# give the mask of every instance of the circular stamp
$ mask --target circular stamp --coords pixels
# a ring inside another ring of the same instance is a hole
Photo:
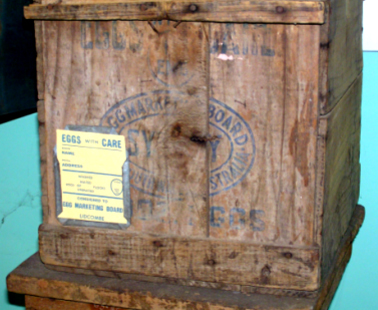
[[[250,171],[253,165],[255,157],[255,142],[253,133],[248,123],[238,113],[221,101],[211,98],[209,105],[209,118],[210,132],[212,136],[217,136],[218,139],[210,141],[211,151],[211,156],[210,160],[211,166],[209,182],[210,182],[210,197],[232,188],[239,184],[247,175]]]
[[[113,127],[120,134],[125,136],[127,140],[130,169],[130,186],[139,191],[152,196],[163,198],[168,191],[165,175],[156,171],[159,154],[158,148],[163,146],[158,143],[160,133],[164,130],[168,119],[177,114],[180,106],[188,104],[186,97],[180,91],[158,90],[136,95],[125,99],[112,106],[105,114],[101,120],[100,125]],[[208,140],[210,152],[210,174],[209,178],[210,186],[210,195],[213,196],[228,190],[238,185],[248,174],[253,166],[256,153],[254,135],[249,125],[241,115],[221,101],[211,98],[209,102],[209,136],[214,137]]]
[[[122,180],[118,179],[113,179],[111,182],[110,187],[114,195],[118,196],[122,193],[123,189],[123,185]]]

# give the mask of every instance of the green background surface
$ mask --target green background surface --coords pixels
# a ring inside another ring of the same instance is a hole
[[[38,140],[38,122],[35,114],[0,125],[0,310],[7,310],[23,309],[22,307],[14,305],[9,302],[5,279],[7,275],[24,260],[38,250],[38,227],[42,220],[39,163]],[[330,310],[374,310],[378,308],[378,211],[375,204],[378,200],[377,174],[378,170],[378,84],[378,52],[364,52],[364,69],[362,111],[361,164],[362,168],[360,202],[366,209],[366,218],[361,230],[354,243],[352,257],[331,306]]]

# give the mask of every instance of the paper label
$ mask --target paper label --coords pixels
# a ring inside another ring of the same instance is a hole
[[[123,224],[128,224],[124,215],[123,190],[122,167],[126,160],[125,140],[123,136],[88,132],[65,130],[57,130],[57,158],[59,162],[62,197],[62,213],[57,217],[67,219]]]

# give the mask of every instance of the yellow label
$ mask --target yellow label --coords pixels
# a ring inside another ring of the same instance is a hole
[[[62,198],[62,206],[63,212],[57,217],[68,219],[111,223],[128,224],[124,216],[123,193],[122,167],[126,160],[125,140],[123,136],[67,130],[57,130],[57,157],[59,162],[60,170]]]

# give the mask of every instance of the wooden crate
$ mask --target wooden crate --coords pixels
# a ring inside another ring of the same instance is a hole
[[[44,220],[39,236],[41,258],[47,265],[94,271],[98,274],[121,273],[138,274],[150,281],[159,276],[183,284],[246,291],[257,291],[284,294],[317,291],[328,277],[337,259],[359,196],[359,152],[362,55],[361,50],[361,0],[305,1],[164,1],[142,2],[82,0],[44,0],[25,9],[25,17],[36,20],[39,109]],[[130,159],[131,196],[133,209],[130,227],[126,230],[62,226],[56,217],[53,153],[57,131],[67,125],[110,126],[126,138]]]
[[[130,309],[153,309],[200,310],[204,309],[215,310],[325,310],[329,307],[351,253],[352,242],[358,232],[364,216],[364,210],[363,206],[357,206],[346,234],[347,238],[334,270],[320,291],[312,296],[276,296],[261,294],[233,292],[208,288],[189,287],[167,283],[162,280],[153,282],[139,281],[132,274],[119,274],[120,278],[110,278],[53,271],[42,264],[38,252],[30,257],[7,276],[7,287],[10,292],[26,295],[25,300],[26,310],[78,310],[109,309],[113,310]]]

